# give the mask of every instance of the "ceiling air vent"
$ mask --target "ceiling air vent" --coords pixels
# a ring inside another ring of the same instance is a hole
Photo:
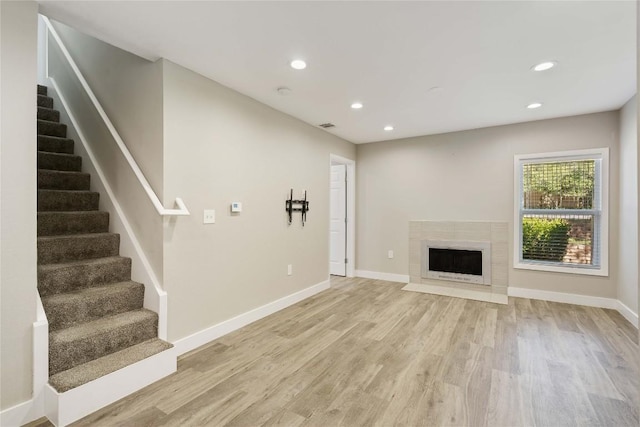
[[[335,127],[336,126],[332,123],[327,122],[327,123],[320,124],[319,126],[326,129],[329,128]]]

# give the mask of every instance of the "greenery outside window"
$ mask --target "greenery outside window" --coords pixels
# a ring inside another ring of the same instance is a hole
[[[518,268],[606,276],[608,272],[608,148],[566,152],[515,156],[515,240],[514,267]]]

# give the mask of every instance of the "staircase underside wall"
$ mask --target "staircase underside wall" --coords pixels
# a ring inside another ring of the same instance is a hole
[[[160,66],[94,39],[89,38],[64,25],[53,23],[56,28],[64,30],[61,35],[74,61],[80,61],[78,66],[101,104],[118,132],[157,194],[161,194],[162,184],[162,87]],[[111,134],[65,60],[55,42],[49,37],[48,43],[49,75],[55,80],[80,128],[82,134],[102,172],[103,176],[137,240],[158,282],[162,284],[163,260],[162,248],[163,232],[162,217],[158,214]],[[123,241],[121,252],[130,257],[134,248]],[[108,197],[101,197],[100,209],[109,211]],[[97,175],[93,175],[92,190],[100,191]],[[93,50],[101,52],[99,57],[84,54]],[[132,273],[135,281],[138,272],[135,266]],[[77,149],[83,150],[79,141]],[[94,64],[91,59],[100,60]],[[145,82],[137,86],[135,82]]]

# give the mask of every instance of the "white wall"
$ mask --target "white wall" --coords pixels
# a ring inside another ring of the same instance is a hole
[[[0,93],[1,112],[0,199],[0,347],[0,409],[6,409],[32,398],[32,326],[36,316],[37,281],[36,224],[36,88],[37,3],[33,2],[4,2],[0,3]]]
[[[169,296],[169,339],[174,341],[328,279],[329,176],[330,152],[355,160],[354,145],[275,110],[175,64],[164,60],[164,177],[165,201],[181,195],[188,204],[193,216],[165,220],[164,270],[165,286]],[[310,208],[307,225],[302,228],[299,213],[295,215],[292,226],[287,226],[285,200],[290,188],[294,188],[294,196],[299,197],[303,189],[307,189]],[[202,225],[203,209],[216,209],[216,224]],[[229,208],[232,201],[243,202],[243,213],[232,216]],[[287,264],[293,264],[293,276],[287,276]]]
[[[513,251],[513,163],[515,154],[522,154],[602,147],[610,147],[610,171],[618,171],[618,112],[603,113],[563,118],[361,145],[357,145],[357,269],[396,274],[408,274],[408,221],[413,220],[456,221],[482,220],[491,221],[506,221],[510,223],[510,258]],[[509,286],[614,298],[616,294],[616,271],[610,267],[610,277],[601,277],[518,270],[509,267]],[[617,251],[618,179],[615,173],[610,178],[610,259],[615,261]],[[394,259],[387,259],[387,250],[394,250]]]
[[[638,314],[638,164],[638,151],[637,128],[638,114],[636,96],[633,96],[620,111],[620,162],[619,166],[620,186],[620,205],[618,225],[619,235],[618,264],[618,299],[633,311]]]

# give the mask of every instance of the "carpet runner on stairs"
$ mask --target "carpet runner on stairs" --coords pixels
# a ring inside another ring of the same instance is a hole
[[[158,317],[156,313],[143,308],[144,285],[131,281],[131,259],[119,256],[120,235],[109,232],[109,214],[99,211],[99,194],[90,190],[90,175],[82,172],[82,157],[74,155],[74,140],[67,138],[67,126],[59,122],[61,113],[53,109],[53,99],[47,96],[47,87],[38,85],[37,105],[38,153],[38,219],[38,288],[49,324],[49,383],[59,392],[64,392],[168,349],[173,345],[157,338]]]

